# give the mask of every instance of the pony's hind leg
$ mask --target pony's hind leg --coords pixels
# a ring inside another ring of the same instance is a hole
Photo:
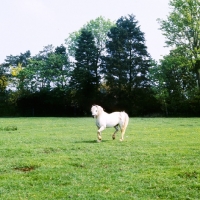
[[[120,141],[123,141],[124,139],[125,129],[123,127],[121,130],[121,137]]]
[[[123,141],[124,139],[124,135],[126,131],[127,125],[122,126],[124,127],[120,127],[121,129],[121,136],[120,141]]]
[[[121,136],[120,141],[123,141],[124,139],[124,135],[126,130],[126,126],[124,126],[120,124]]]
[[[118,125],[116,125],[115,127],[114,125],[115,131],[112,136],[113,141],[115,139],[115,135],[118,131]]]

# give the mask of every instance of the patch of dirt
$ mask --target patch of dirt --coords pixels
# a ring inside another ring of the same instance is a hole
[[[15,167],[14,170],[16,170],[24,172],[29,172],[34,170],[37,168],[34,166],[25,166],[23,167]]]

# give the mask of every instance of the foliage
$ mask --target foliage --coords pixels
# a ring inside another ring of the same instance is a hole
[[[55,48],[51,45],[47,45],[40,53],[34,57],[30,59],[29,63],[23,71],[19,73],[18,77],[25,77],[24,81],[22,86],[25,91],[17,100],[18,109],[22,115],[28,116],[32,116],[37,115],[37,116],[46,115],[50,115],[60,113],[60,105],[62,105],[62,110],[64,111],[65,104],[66,98],[66,93],[68,89],[69,78],[70,68],[70,64],[68,60],[68,56],[66,52],[66,48],[62,45]],[[54,109],[51,109],[51,107],[58,108],[58,112],[54,112]],[[54,97],[56,90],[57,97],[58,98]],[[57,102],[57,98],[61,99]],[[46,114],[45,113],[44,109],[46,109]],[[60,115],[61,117],[64,113]]]
[[[188,67],[192,68],[196,74],[196,78],[198,82],[198,88],[200,85],[200,48],[200,0],[170,0],[170,5],[172,9],[170,14],[166,20],[159,20],[163,34],[166,38],[166,44],[175,48],[178,48],[182,55],[190,61],[190,62]]]
[[[20,63],[21,67],[26,67],[26,66],[28,63],[28,61],[31,56],[31,52],[29,50],[24,53],[20,53],[20,55],[14,56],[13,55],[7,56],[7,59],[6,57],[4,65],[7,66],[18,66]]]
[[[11,55],[6,58],[4,63],[0,65],[0,116],[89,116],[91,104],[97,104],[101,105],[109,112],[120,110],[126,110],[130,116],[162,115],[163,111],[167,115],[199,116],[200,104],[199,82],[200,76],[199,41],[199,1],[183,0],[170,0],[172,11],[166,20],[160,20],[161,29],[166,37],[166,43],[174,49],[157,64],[148,53],[145,43],[145,36],[140,27],[134,15],[130,15],[118,19],[115,24],[109,20],[102,17],[97,18],[88,22],[79,30],[70,34],[65,42],[67,46],[61,45],[55,48],[51,45],[47,45],[35,56],[31,56],[30,50],[15,56]]]
[[[98,50],[96,46],[95,45],[94,38],[91,32],[90,32],[85,29],[83,29],[79,38],[77,42],[77,45],[75,51],[75,56],[76,62],[73,70],[71,75],[70,86],[75,93],[73,98],[77,99],[73,102],[76,104],[75,101],[80,106],[90,106],[92,102],[90,102],[95,94],[97,93],[100,80],[100,76],[98,72],[97,58]]]
[[[26,91],[35,92],[46,88],[50,89],[51,87],[55,87],[64,88],[64,87],[67,83],[68,79],[69,67],[68,57],[66,53],[66,48],[62,45],[54,50],[54,48],[52,45],[48,45],[37,55],[29,60],[29,62],[26,68],[18,74],[18,77],[24,80],[23,82],[23,86],[22,86]]]
[[[20,55],[14,56],[13,55],[7,56],[6,60],[5,58],[5,63],[2,64],[3,67],[6,72],[7,76],[8,76],[8,80],[9,84],[8,87],[13,89],[14,90],[19,89],[22,84],[23,84],[24,78],[25,77],[18,77],[19,74],[27,67],[29,60],[31,56],[31,55],[30,51],[26,51],[25,53],[21,53]]]
[[[17,126],[17,130],[13,131],[0,131],[1,138],[0,142],[1,146],[0,179],[1,178],[0,196],[2,200],[7,199],[13,200],[24,199],[34,200],[59,199],[109,199],[113,200],[146,199],[199,199],[200,165],[200,159],[199,155],[200,145],[199,130],[200,132],[199,119],[195,118],[131,118],[123,143],[119,141],[120,136],[117,133],[117,140],[112,140],[113,129],[106,129],[103,135],[103,140],[100,144],[96,142],[96,129],[95,124],[92,118],[0,118],[0,127]]]
[[[106,44],[107,54],[104,58],[104,69],[106,84],[108,85],[111,96],[115,98],[114,102],[120,107],[129,106],[130,104],[137,108],[139,102],[145,100],[141,98],[146,91],[148,93],[149,82],[147,76],[150,65],[150,57],[147,51],[147,47],[145,46],[145,42],[144,33],[140,31],[140,26],[139,28],[138,23],[133,15],[129,15],[128,17],[122,17],[116,21],[116,26],[111,28],[108,34],[108,39]],[[138,99],[138,103],[134,96],[140,96],[140,99]],[[128,97],[125,99],[124,97]],[[143,101],[143,105],[145,104]]]
[[[22,69],[22,64],[21,63],[17,63],[19,64],[15,67],[11,66],[11,75],[15,77],[20,73],[21,70],[22,72],[23,67]]]
[[[6,91],[5,90],[8,85],[7,77],[5,75],[1,75],[0,78],[0,92]]]
[[[89,21],[88,23],[84,25],[81,29],[70,34],[69,35],[69,36],[65,41],[68,47],[69,55],[73,57],[75,57],[75,50],[77,45],[78,39],[80,35],[82,30],[86,30],[92,33],[96,47],[98,48],[99,55],[103,55],[102,54],[105,48],[105,44],[107,39],[107,34],[111,27],[115,24],[108,19],[107,21],[104,17],[100,16],[94,20]]]
[[[5,67],[2,65],[0,65],[0,92],[4,92],[5,90],[8,85],[8,75],[7,75]]]
[[[107,34],[111,28],[115,26],[115,24],[108,19],[107,20],[101,16],[95,19],[96,20],[91,20],[90,22],[85,25],[84,24],[84,29],[85,29],[91,32],[94,37],[95,44],[98,50],[98,55],[100,58],[100,54],[102,56],[105,50],[106,43],[107,39],[108,39]]]
[[[163,60],[161,60],[159,65],[155,63],[155,66],[151,68],[151,78],[153,86],[154,84],[154,89],[156,94],[156,98],[160,101],[161,106],[162,104],[162,109],[167,116],[169,114],[174,115],[181,114],[179,113],[185,114],[189,113],[190,105],[187,99],[191,99],[195,91],[196,84],[194,75],[192,71],[187,68],[187,59],[175,51],[171,51],[169,55],[165,56]]]

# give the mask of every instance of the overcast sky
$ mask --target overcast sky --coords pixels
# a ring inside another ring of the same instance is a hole
[[[43,50],[43,47],[51,44],[55,47],[65,44],[65,40],[69,34],[80,29],[84,24],[101,16],[114,22],[122,16],[126,16],[133,13],[138,21],[141,31],[145,33],[146,44],[149,52],[153,59],[159,60],[160,59],[169,52],[164,43],[165,39],[160,30],[159,29],[160,26],[156,20],[158,18],[165,19],[169,13],[169,5],[168,7],[169,0],[0,0],[1,5],[0,8],[0,63],[3,63],[7,56],[11,55],[15,56],[28,50],[30,50],[32,56],[36,55],[39,51]]]

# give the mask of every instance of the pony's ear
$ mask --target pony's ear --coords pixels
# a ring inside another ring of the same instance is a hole
[[[100,114],[103,110],[104,109],[100,106],[98,106],[98,110]]]

